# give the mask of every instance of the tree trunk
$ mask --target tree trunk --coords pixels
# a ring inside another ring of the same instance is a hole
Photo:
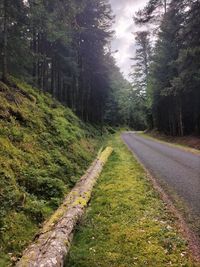
[[[182,137],[184,134],[183,123],[182,108],[180,103],[179,114],[179,135]]]
[[[32,72],[33,78],[33,82],[35,86],[37,85],[36,80],[37,80],[36,76],[37,78],[37,64],[36,60],[37,52],[37,36],[36,31],[34,26],[33,28],[33,39],[32,44],[33,58],[34,62],[33,63],[33,74]]]
[[[82,216],[87,205],[91,197],[92,190],[102,170],[105,163],[112,152],[112,147],[107,147],[99,156],[93,163],[86,173],[76,185],[74,188],[66,198],[61,206],[55,213],[44,225],[41,231],[35,239],[35,242],[26,249],[21,259],[17,264],[16,267],[60,267],[64,266],[64,261],[69,251],[74,229],[78,222]]]
[[[166,15],[167,12],[167,0],[164,0],[164,11]]]

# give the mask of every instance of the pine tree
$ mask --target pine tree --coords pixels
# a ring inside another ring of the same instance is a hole
[[[184,133],[183,114],[182,95],[181,90],[177,90],[174,86],[173,80],[178,74],[176,63],[175,63],[178,58],[179,52],[182,46],[182,41],[180,37],[182,26],[184,19],[184,13],[185,7],[182,1],[173,1],[170,5],[169,9],[161,25],[161,29],[159,34],[157,43],[155,49],[155,54],[152,66],[151,77],[151,87],[153,91],[153,104],[154,122],[159,131],[163,131],[168,134],[174,135],[178,135],[182,136]]]
[[[129,76],[133,79],[133,87],[137,90],[138,94],[142,96],[146,96],[149,72],[149,68],[151,60],[151,48],[150,43],[149,34],[146,30],[141,32],[137,32],[135,37],[136,43],[136,55],[132,60],[136,63],[132,65],[132,71]]]
[[[159,22],[161,17],[165,14],[167,13],[167,9],[169,2],[169,0],[149,0],[149,1],[145,7],[141,10],[138,11],[134,17],[135,23],[138,24],[155,23]]]
[[[80,73],[79,78],[79,86],[81,90],[79,97],[78,113],[83,119],[95,122],[99,122],[103,120],[103,111],[107,95],[107,90],[109,90],[109,81],[106,58],[105,48],[108,44],[113,31],[110,30],[113,18],[111,12],[110,4],[106,1],[88,0],[82,13],[77,16],[77,22],[80,26],[82,30],[78,38],[78,49]]]
[[[26,43],[26,33],[23,29],[24,24],[26,19],[25,14],[25,6],[23,0],[2,0],[0,6],[0,21],[2,26],[0,29],[1,46],[0,46],[2,58],[2,79],[7,82],[8,78],[8,74],[11,72],[11,68],[13,68],[15,72],[17,70],[16,65],[14,69],[13,65],[17,61],[21,62],[20,59],[20,55],[25,51],[21,52],[24,47],[24,43]],[[20,39],[20,45],[18,44]]]
[[[130,92],[130,98],[132,103],[131,110],[130,115],[131,113],[131,119],[130,119],[132,127],[138,130],[144,130],[147,125],[147,121],[150,121],[150,112],[147,103],[147,91],[149,80],[149,70],[151,62],[151,54],[152,54],[149,35],[150,36],[149,32],[146,31],[136,32],[136,38],[135,36],[136,44],[136,56],[131,59],[135,62],[132,66],[132,72],[129,74],[132,79],[132,89]]]
[[[176,64],[178,72],[178,75],[172,80],[172,84],[175,91],[181,92],[182,96],[183,121],[185,134],[190,134],[194,132],[198,134],[200,133],[200,93],[199,89],[200,85],[200,39],[200,31],[199,27],[200,21],[199,15],[200,9],[200,5],[199,1],[187,1],[187,12],[184,13],[184,21],[180,35],[180,37],[182,44]]]

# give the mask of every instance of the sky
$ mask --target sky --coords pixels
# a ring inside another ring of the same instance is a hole
[[[115,31],[115,35],[112,42],[112,51],[118,50],[118,52],[113,54],[116,60],[118,66],[120,67],[121,71],[127,79],[130,72],[131,62],[130,58],[133,58],[135,54],[135,47],[134,32],[141,30],[134,24],[133,17],[135,12],[144,7],[148,0],[110,0],[113,12],[115,16],[115,22],[113,28]]]

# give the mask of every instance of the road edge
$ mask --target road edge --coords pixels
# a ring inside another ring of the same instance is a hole
[[[200,240],[194,232],[189,227],[182,215],[178,210],[173,203],[173,202],[169,196],[161,186],[155,177],[153,177],[146,167],[144,165],[139,159],[135,153],[131,150],[123,138],[123,133],[121,133],[121,139],[128,149],[145,171],[147,178],[151,183],[154,189],[154,190],[158,192],[161,199],[166,205],[168,209],[173,215],[176,219],[177,228],[184,238],[188,243],[188,247],[190,254],[196,263],[200,263]]]

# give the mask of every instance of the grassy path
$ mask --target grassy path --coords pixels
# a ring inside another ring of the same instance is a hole
[[[190,259],[186,251],[186,244],[176,230],[174,220],[168,212],[160,199],[147,180],[144,171],[124,145],[119,136],[115,136],[110,142],[115,151],[110,159],[103,172],[95,189],[93,198],[83,221],[79,227],[75,237],[66,267],[116,267],[147,266],[157,267],[162,266],[195,266]]]

